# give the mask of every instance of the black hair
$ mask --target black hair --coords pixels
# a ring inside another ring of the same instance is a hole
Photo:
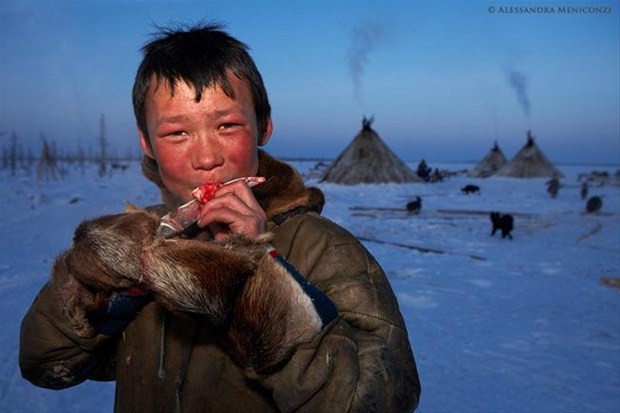
[[[167,81],[173,94],[176,81],[183,80],[194,87],[196,102],[201,101],[203,89],[216,85],[220,86],[227,96],[234,98],[234,91],[227,77],[229,69],[240,79],[244,79],[248,82],[254,105],[260,137],[266,132],[271,110],[266,89],[261,76],[245,44],[226,33],[219,24],[199,24],[191,27],[167,28],[158,27],[159,31],[142,49],[143,58],[136,74],[132,95],[134,112],[138,126],[144,135],[148,137],[146,122],[146,96],[154,76],[158,82]]]

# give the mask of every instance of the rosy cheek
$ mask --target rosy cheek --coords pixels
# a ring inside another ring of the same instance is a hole
[[[185,198],[188,195],[184,193],[178,193],[181,191],[185,191],[185,180],[192,175],[188,172],[188,162],[182,157],[165,156],[159,158],[159,167],[162,180],[167,189],[171,191],[174,195]]]
[[[257,159],[256,150],[250,149],[251,145],[247,145],[247,148],[244,144],[244,146],[239,146],[233,150],[229,152],[228,162],[233,163],[238,171],[245,175],[249,175],[254,174],[257,164]]]
[[[159,165],[161,170],[163,174],[167,175],[174,174],[174,170],[178,169],[178,160],[168,155],[164,155],[166,156],[160,156],[159,161]]]

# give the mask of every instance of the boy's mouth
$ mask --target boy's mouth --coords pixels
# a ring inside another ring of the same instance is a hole
[[[164,237],[172,237],[182,232],[197,221],[202,205],[208,202],[215,197],[215,194],[219,188],[240,181],[245,181],[249,187],[253,187],[261,183],[265,182],[266,178],[253,176],[249,177],[243,177],[230,180],[222,183],[214,182],[208,182],[193,189],[191,193],[191,200],[178,207],[176,210],[167,214],[161,218],[161,222],[158,230],[158,234]]]

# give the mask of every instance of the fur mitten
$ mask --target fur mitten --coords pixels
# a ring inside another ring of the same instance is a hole
[[[84,222],[76,229],[72,247],[57,258],[52,270],[52,282],[59,293],[63,304],[63,309],[76,333],[81,337],[91,337],[100,332],[111,334],[117,333],[117,328],[103,328],[109,320],[116,318],[115,326],[122,325],[117,314],[120,305],[127,307],[126,301],[136,302],[143,306],[150,297],[140,294],[124,294],[129,290],[134,290],[142,286],[141,254],[143,247],[154,241],[159,218],[142,210],[131,209],[127,213],[107,216]],[[119,300],[118,294],[129,297],[125,300]],[[134,313],[121,321],[130,320]]]
[[[145,211],[132,209],[128,212],[114,215],[105,216],[92,220],[83,222],[75,232],[73,244],[66,254],[66,265],[71,274],[84,284],[94,288],[109,291],[140,286],[142,273],[141,257],[143,248],[155,241],[159,218]]]
[[[320,332],[322,328],[337,318],[337,310],[332,301],[317,288],[309,283],[296,269],[273,249],[261,258],[255,273],[246,283],[234,306],[231,325],[227,334],[225,346],[245,371],[249,378],[257,378],[269,373],[287,361],[299,345],[308,342]]]
[[[254,241],[239,235],[233,235],[224,242],[205,242],[182,239],[160,239],[144,250],[142,260],[144,267],[143,279],[146,286],[156,294],[156,299],[171,311],[189,312],[203,315],[214,324],[225,327],[224,347],[245,371],[248,377],[256,378],[275,369],[288,359],[298,345],[309,341],[320,332],[322,328],[337,317],[336,307],[321,291],[307,282],[292,265],[274,251],[268,242],[269,234]]]
[[[259,260],[270,248],[267,242],[269,234],[256,240],[251,240],[241,235],[233,235],[224,242],[205,242],[182,239],[160,239],[144,250],[142,260],[144,267],[144,281],[150,290],[156,293],[157,300],[170,310],[202,314],[216,324],[222,324],[227,318],[234,302],[234,298],[239,292],[248,278],[255,272]]]

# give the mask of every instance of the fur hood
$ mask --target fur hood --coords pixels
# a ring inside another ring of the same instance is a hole
[[[296,214],[310,211],[320,213],[323,207],[325,200],[323,193],[317,188],[313,187],[307,188],[300,174],[288,164],[277,160],[263,150],[258,150],[259,164],[258,175],[267,178],[266,182],[252,189],[259,203],[266,213],[268,220],[279,224],[291,216]],[[169,210],[178,207],[173,200],[173,196],[164,186],[160,176],[157,163],[151,158],[144,156],[141,165],[144,176],[160,188],[162,200]]]

